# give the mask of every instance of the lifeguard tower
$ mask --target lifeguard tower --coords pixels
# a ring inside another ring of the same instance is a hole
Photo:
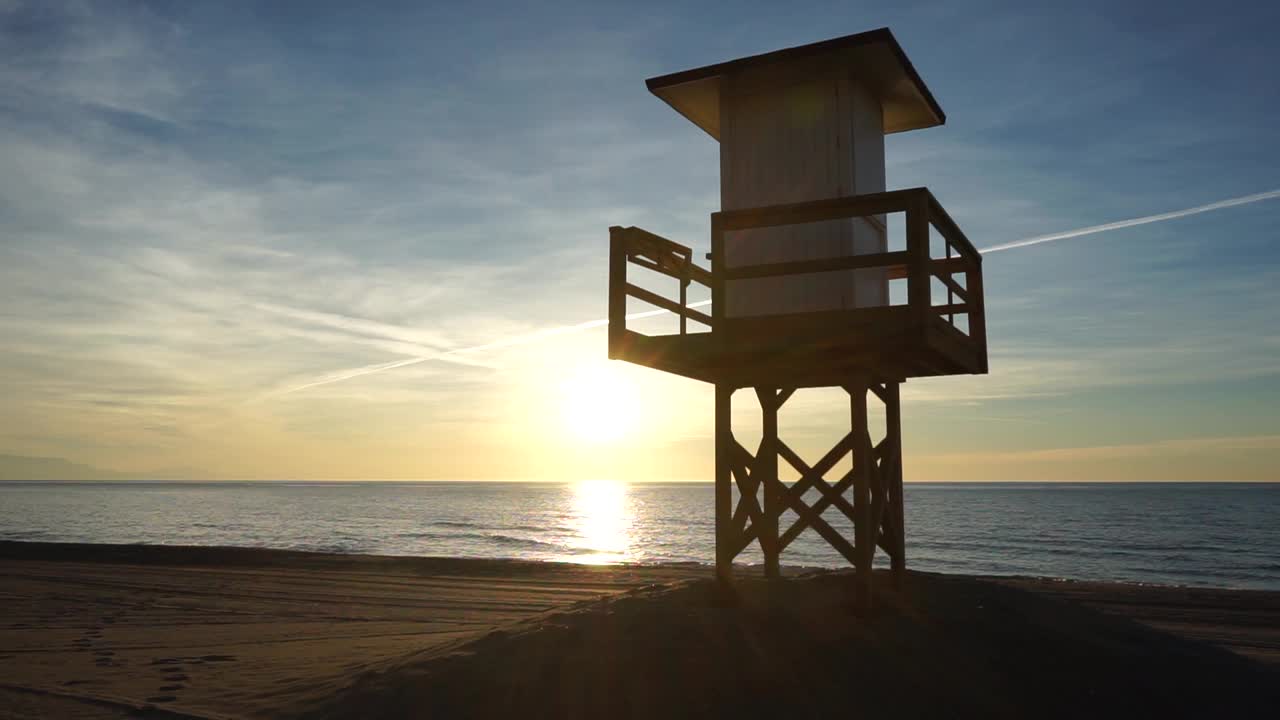
[[[926,188],[885,191],[884,135],[944,124],[943,112],[887,28],[648,79],[648,89],[720,143],[721,211],[711,214],[710,270],[695,265],[691,249],[635,227],[610,227],[609,356],[710,383],[715,385],[715,511],[717,575],[729,582],[734,558],[754,542],[760,545],[766,576],[778,576],[780,554],[805,528],[814,530],[855,567],[861,603],[870,602],[871,569],[876,545],[888,555],[896,579],[905,569],[899,386],[909,378],[987,372],[981,256]],[[842,387],[849,394],[851,431],[815,463],[808,464],[781,438],[778,411],[798,388]],[[734,439],[730,410],[734,392],[751,387],[762,411],[761,441],[753,453]],[[629,297],[679,315],[678,333],[646,336],[627,327]],[[676,279],[676,299],[629,281],[628,270],[638,268]],[[868,395],[884,405],[885,433],[873,441],[868,420]],[[695,283],[710,288],[710,311],[689,306],[689,290]],[[822,516],[830,508],[847,516],[855,531],[849,539]],[[779,479],[779,459],[793,467],[800,478],[789,486]],[[784,509],[797,518],[789,528],[778,527]],[[851,468],[838,470],[851,455]]]

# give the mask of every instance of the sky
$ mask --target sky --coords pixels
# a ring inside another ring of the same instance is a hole
[[[979,248],[1280,189],[1277,3],[1079,2],[636,3],[0,2],[0,475],[221,479],[709,480],[712,475],[712,389],[701,384],[605,359],[607,227],[635,224],[704,252],[719,199],[718,144],[644,89],[652,76],[888,25],[947,114],[946,125],[886,138],[888,187],[928,186]],[[984,261],[990,374],[909,381],[903,388],[904,465],[907,480],[1280,480],[1280,198],[992,253]],[[832,391],[800,391],[782,413],[782,437],[812,462],[847,429],[847,399]],[[628,412],[594,416],[601,397]]]

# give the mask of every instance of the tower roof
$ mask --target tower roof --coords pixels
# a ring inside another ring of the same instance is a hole
[[[884,130],[886,134],[936,126],[945,123],[945,114],[912,65],[888,28],[879,29],[646,79],[648,89],[696,125],[718,140],[720,134],[719,99],[722,76],[742,70],[824,57],[827,62],[845,66],[879,98],[883,108]]]

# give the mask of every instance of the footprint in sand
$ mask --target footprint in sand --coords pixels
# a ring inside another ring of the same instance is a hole
[[[188,675],[181,673],[176,673],[174,674],[166,675],[162,677],[163,680],[171,682],[185,681],[189,679]]]

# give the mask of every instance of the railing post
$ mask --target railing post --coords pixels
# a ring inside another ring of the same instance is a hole
[[[712,307],[711,312],[713,337],[718,337],[717,341],[723,348],[726,309],[725,298],[725,242],[723,222],[721,213],[711,213],[711,253],[710,262]],[[713,333],[720,333],[718,336]]]
[[[687,291],[689,283],[689,267],[691,262],[691,258],[686,258],[682,268],[681,278],[679,278],[680,286],[680,306],[682,310],[687,309]],[[684,312],[679,315],[680,335],[687,335],[687,318]]]
[[[985,322],[984,290],[983,285],[981,256],[978,260],[970,264],[970,270],[966,274],[966,286],[969,296],[969,326],[970,336],[979,346],[983,363],[982,371],[987,372],[987,342]]]
[[[621,346],[625,336],[626,294],[626,253],[625,228],[612,225],[609,229],[610,236],[609,274],[608,287],[608,358],[613,359],[621,358]]]
[[[921,323],[926,319],[931,305],[931,280],[928,267],[930,258],[929,237],[929,200],[927,191],[921,191],[912,197],[907,204],[906,215],[906,241],[908,256],[908,304]]]
[[[763,491],[762,521],[758,529],[758,536],[763,556],[765,577],[772,579],[780,577],[779,520],[783,505],[778,470],[778,418],[779,400],[778,389],[773,387],[755,387],[762,414],[762,438],[751,474],[759,477],[759,485]]]

